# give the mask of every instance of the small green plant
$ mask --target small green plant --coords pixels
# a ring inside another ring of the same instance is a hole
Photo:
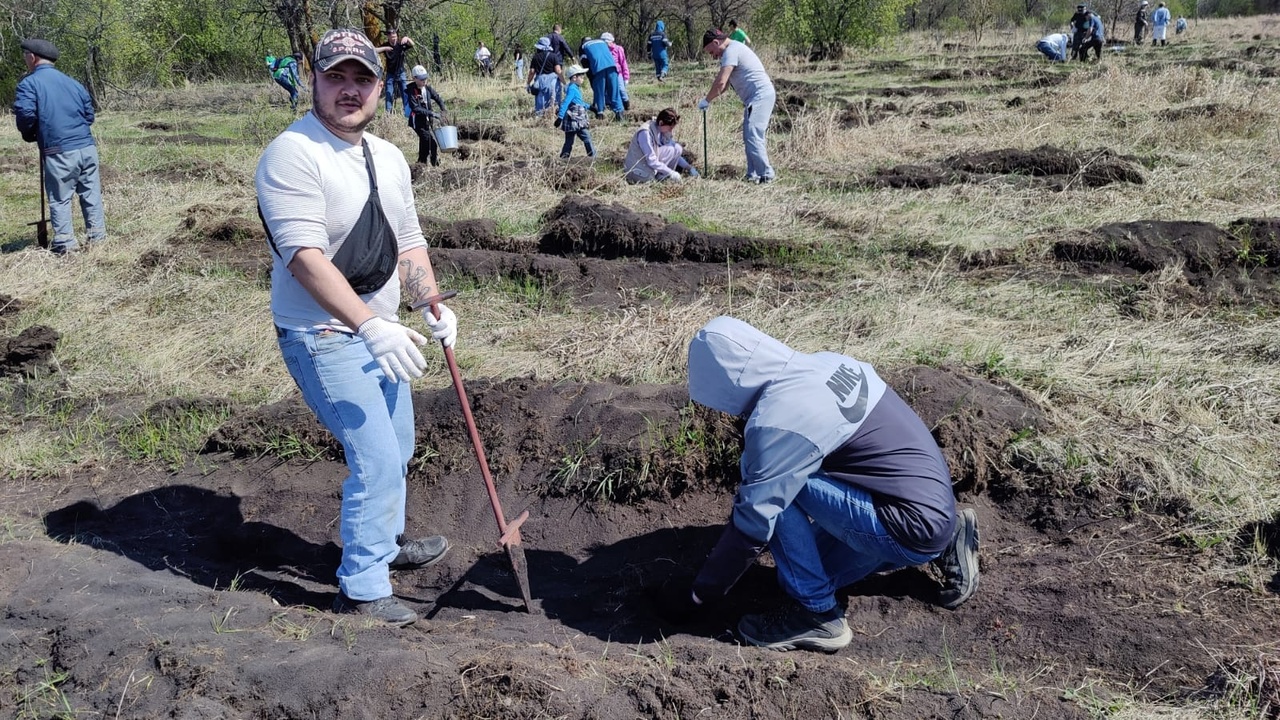
[[[70,677],[70,673],[60,670],[51,670],[48,660],[41,659],[35,663],[42,672],[43,678],[15,689],[15,718],[19,720],[53,718],[60,720],[77,718],[82,714],[75,709],[61,687]]]
[[[273,455],[283,460],[292,460],[296,459],[311,462],[324,458],[327,450],[317,447],[304,439],[290,432],[269,432],[261,451],[261,455]]]
[[[212,409],[189,408],[170,416],[157,418],[144,414],[118,432],[115,438],[122,452],[132,460],[157,460],[176,470],[203,448],[210,434],[226,421],[230,413],[226,408]]]
[[[306,623],[300,623],[290,618],[288,612],[282,612],[273,616],[269,622],[269,627],[283,638],[296,641],[303,642],[310,638],[314,631],[316,622],[314,618]]]
[[[243,632],[243,629],[231,628],[230,621],[237,611],[235,607],[231,607],[226,610],[220,618],[216,613],[211,613],[211,620],[214,631],[218,634],[225,634]]]

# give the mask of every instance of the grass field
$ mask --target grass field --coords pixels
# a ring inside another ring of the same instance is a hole
[[[1038,32],[988,33],[982,41],[906,36],[882,50],[816,66],[762,55],[780,89],[775,120],[791,127],[768,138],[779,181],[761,188],[725,178],[629,187],[618,166],[635,123],[598,122],[591,132],[600,156],[579,193],[710,232],[778,240],[795,249],[763,269],[731,280],[729,291],[687,302],[631,303],[609,310],[545,296],[556,291],[442,276],[441,285],[466,289],[451,305],[460,317],[459,358],[469,378],[681,383],[689,336],[713,315],[733,313],[803,351],[839,350],[881,367],[952,366],[1012,384],[1044,408],[1052,426],[1010,444],[1008,461],[1054,476],[1064,488],[1103,489],[1143,512],[1175,502],[1186,506],[1167,530],[1197,548],[1222,548],[1203,570],[1269,598],[1280,564],[1280,337],[1275,287],[1235,302],[1188,301],[1180,268],[1168,268],[1135,286],[1051,273],[1048,243],[1112,223],[1197,220],[1224,227],[1237,219],[1274,217],[1280,195],[1280,18],[1199,21],[1167,47],[1110,51],[1099,64],[1047,65],[1033,48]],[[179,466],[195,458],[207,435],[229,415],[295,395],[273,339],[265,280],[223,261],[199,255],[183,225],[196,205],[214,217],[256,220],[252,175],[260,151],[292,118],[282,91],[264,82],[122,93],[108,99],[94,128],[101,146],[109,244],[63,260],[30,246],[39,209],[33,146],[22,144],[10,119],[0,123],[0,293],[21,303],[19,313],[0,315],[0,337],[45,324],[61,334],[52,371],[0,377],[0,468],[13,482],[35,482],[93,466],[142,461]],[[559,163],[498,183],[442,184],[442,173],[555,157],[563,135],[528,116],[529,97],[516,82],[449,77],[436,84],[458,123],[497,124],[507,130],[504,142],[476,142],[466,162],[450,156],[415,185],[419,214],[451,221],[488,218],[516,245],[536,246],[542,214],[560,202]],[[995,150],[1032,150],[1046,145],[1080,154],[1103,149],[1136,160],[1145,182],[1054,188],[998,176],[922,189],[876,188],[858,182],[879,170]],[[1255,717],[1263,700],[1246,678],[1241,697],[1225,702],[1168,706],[1144,697],[1136,685],[1066,692],[1075,705],[1098,717]],[[702,165],[702,120],[694,106],[711,81],[710,65],[676,64],[672,81],[657,85],[637,58],[630,87],[633,110],[651,113],[670,105],[684,114],[676,134]],[[743,165],[737,100],[727,95],[707,115],[706,153],[712,167]],[[147,425],[140,411],[175,396],[220,401],[165,426]],[[380,115],[369,129],[415,157],[416,139],[399,114]],[[1017,259],[1015,271],[972,273],[964,261],[992,251]],[[424,386],[448,386],[444,364],[432,363]],[[266,258],[266,246],[245,245],[234,252]],[[886,694],[912,680],[885,675]]]

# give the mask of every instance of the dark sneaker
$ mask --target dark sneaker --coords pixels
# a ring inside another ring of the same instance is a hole
[[[353,600],[340,591],[333,603],[332,611],[339,614],[357,614],[381,621],[394,626],[402,627],[414,623],[418,618],[417,614],[392,596],[385,597],[370,601]]]
[[[762,185],[774,183],[775,178],[771,176],[769,177],[760,177],[757,182]]]
[[[431,566],[440,561],[448,551],[450,546],[446,538],[442,536],[437,535],[419,539],[406,541],[404,536],[399,536],[396,541],[400,546],[400,552],[389,564],[390,569],[399,571],[414,570]]]
[[[814,650],[833,653],[849,644],[853,636],[844,616],[843,609],[838,606],[824,613],[816,613],[793,603],[781,609],[768,613],[744,616],[738,626],[739,635],[750,644],[780,651],[799,649]]]
[[[967,508],[959,514],[954,535],[948,547],[933,563],[943,575],[943,585],[939,594],[939,602],[944,608],[955,609],[971,598],[978,588],[979,580],[979,562],[978,558],[979,534],[975,510]]]

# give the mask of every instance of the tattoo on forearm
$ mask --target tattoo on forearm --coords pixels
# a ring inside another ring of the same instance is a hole
[[[419,301],[425,299],[433,294],[433,288],[427,281],[427,273],[425,268],[407,259],[399,261],[405,272],[405,285],[412,297]]]

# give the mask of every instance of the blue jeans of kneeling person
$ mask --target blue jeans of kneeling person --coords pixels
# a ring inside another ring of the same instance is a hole
[[[73,231],[72,204],[73,195],[77,197],[86,227],[87,240],[90,244],[106,239],[106,234],[99,167],[99,157],[97,147],[93,145],[84,148],[51,154],[43,157],[43,170],[49,205],[50,222],[53,233],[51,248],[54,252],[62,254],[76,249],[78,244]]]
[[[887,532],[877,515],[870,496],[865,490],[836,481],[823,473],[817,473],[810,478],[793,503],[778,515],[772,540],[769,545],[776,564],[779,583],[787,594],[807,609],[816,612],[824,612],[836,607],[835,591],[875,573],[924,564],[937,557],[916,552],[903,547]]]
[[[350,474],[343,482],[340,515],[342,559],[337,575],[340,589],[352,600],[373,600],[392,595],[388,565],[398,554],[397,536],[404,532],[407,466],[414,450],[414,418],[409,383],[392,383],[385,378],[363,341],[354,335],[333,331],[280,331],[279,344],[287,366],[309,408],[342,445]]]

